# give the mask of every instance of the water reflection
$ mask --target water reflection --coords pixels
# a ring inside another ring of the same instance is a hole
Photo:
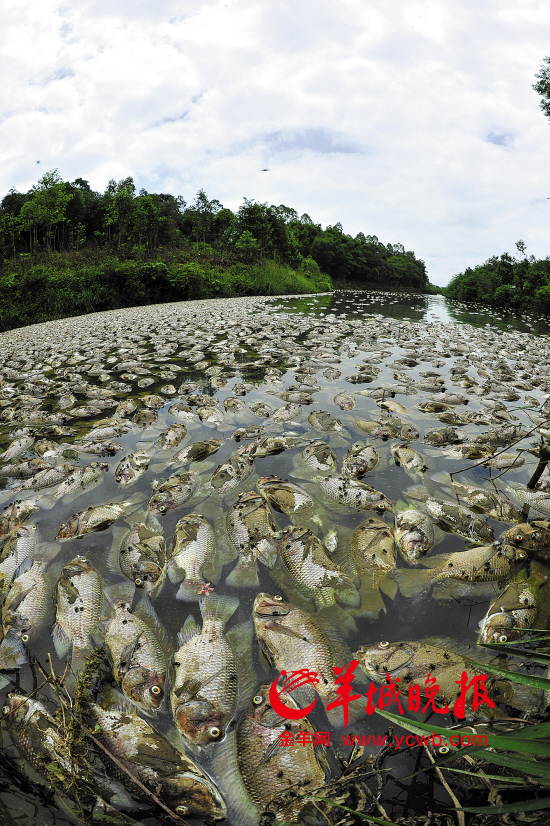
[[[319,318],[331,314],[353,318],[360,317],[366,314],[378,313],[382,316],[402,320],[467,324],[477,327],[493,326],[500,330],[525,332],[540,335],[550,335],[550,324],[547,319],[520,313],[504,312],[477,304],[454,301],[441,295],[429,295],[342,290],[337,290],[331,295],[311,296],[289,299],[278,299],[273,302],[274,306],[284,308],[289,312],[309,314]]]

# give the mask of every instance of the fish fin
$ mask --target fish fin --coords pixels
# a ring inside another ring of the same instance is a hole
[[[332,605],[318,611],[315,615],[315,619],[320,620],[322,624],[325,618],[326,618],[330,624],[329,632],[333,637],[334,633],[332,626],[336,625],[343,636],[347,637],[357,632],[357,626],[353,617],[347,610],[337,605]]]
[[[3,639],[0,645],[0,669],[5,670],[9,670],[18,669],[29,662],[28,650],[22,642],[19,636],[15,635],[13,636],[8,633]]]
[[[126,521],[131,525],[142,522],[146,523],[149,515],[150,515],[148,510],[137,509],[131,513],[131,520],[128,519],[126,513],[124,516],[124,521]]]
[[[33,564],[33,562],[30,556],[26,556],[20,564],[16,569],[13,575],[14,580],[18,579],[21,575],[30,570]]]
[[[441,485],[444,485],[448,487],[452,487],[452,482],[453,482],[452,478],[448,472],[442,471],[443,472],[438,472],[430,476],[430,479]]]
[[[431,496],[431,495],[427,488],[423,485],[419,484],[420,485],[415,485],[408,488],[403,492],[406,498],[410,498],[414,500],[427,501]]]
[[[226,584],[238,588],[258,587],[259,583],[257,562],[255,558],[248,560],[244,560],[240,558],[236,566],[229,574],[226,579]]]
[[[201,630],[193,615],[191,613],[185,621],[180,631],[178,632],[177,637],[178,646],[181,647],[187,643],[196,636],[199,635]]]
[[[60,500],[55,498],[52,494],[49,496],[41,496],[38,501],[42,510],[51,510]]]
[[[161,622],[150,599],[149,595],[144,595],[137,604],[134,610],[134,614],[146,624],[154,634],[163,651],[164,655],[167,660],[173,655],[173,646],[165,627]]]
[[[219,781],[219,788],[227,807],[227,818],[230,823],[237,823],[241,826],[257,826],[259,814],[259,810],[248,793],[238,768],[237,758],[236,731],[234,730],[227,734],[225,738],[217,747],[212,757],[211,764],[212,773]]]
[[[206,584],[203,580],[199,580],[190,578],[186,578],[181,584],[176,594],[176,599],[181,601],[190,602],[197,602],[199,598],[199,587]]]
[[[204,623],[219,620],[224,627],[228,621],[237,609],[240,603],[239,598],[227,595],[209,594],[199,599],[199,605]]]
[[[260,540],[256,543],[257,555],[261,562],[269,568],[273,568],[277,560],[277,547],[266,538]]]
[[[61,624],[57,620],[52,629],[52,637],[57,657],[61,660],[65,658],[71,647],[72,641]]]
[[[107,558],[107,566],[110,571],[118,575],[121,573],[120,569],[119,560],[120,548],[125,537],[128,533],[128,529],[123,527],[113,527],[113,540]]]
[[[379,584],[380,590],[387,596],[391,599],[395,599],[398,590],[397,585],[395,579],[391,574],[382,580]]]
[[[431,587],[434,575],[431,570],[410,569],[397,569],[396,574],[397,584],[401,593],[405,597],[410,597],[415,598],[428,591]]]
[[[237,697],[235,709],[236,713],[244,708],[253,695],[258,681],[250,655],[254,636],[254,628],[251,620],[247,620],[234,628],[225,635],[235,656],[238,679]]]
[[[133,582],[126,581],[113,584],[114,585],[105,586],[104,591],[104,595],[109,605],[112,607],[117,603],[122,602],[126,602],[131,605],[133,601],[135,593],[135,586]]]

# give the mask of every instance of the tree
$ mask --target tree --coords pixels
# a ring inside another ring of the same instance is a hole
[[[540,73],[534,76],[538,78],[538,83],[533,84],[532,88],[542,97],[542,101],[540,103],[540,107],[545,115],[550,118],[550,56],[546,56],[543,61],[546,65],[541,66]]]
[[[31,248],[36,245],[38,238],[38,229],[42,227],[47,250],[51,250],[52,235],[55,244],[55,234],[58,227],[61,223],[67,220],[66,213],[66,207],[72,196],[68,190],[57,169],[45,173],[31,192],[33,196],[22,205],[20,216],[23,228],[29,230],[31,241]]]

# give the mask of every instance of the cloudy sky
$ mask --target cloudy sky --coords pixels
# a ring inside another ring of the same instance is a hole
[[[46,170],[57,168],[64,179],[87,178],[94,189],[103,191],[109,179],[133,176],[138,188],[181,195],[191,203],[198,189],[236,210],[244,197],[295,208],[323,225],[341,223],[346,233],[375,234],[384,242],[402,243],[426,262],[431,282],[444,285],[456,273],[504,251],[515,253],[515,242],[524,239],[528,253],[542,258],[550,253],[550,125],[539,107],[540,98],[531,88],[545,55],[550,55],[550,4],[545,0],[224,0],[84,0],[68,3],[45,0],[3,0],[0,16],[0,196],[13,187],[26,192]]]

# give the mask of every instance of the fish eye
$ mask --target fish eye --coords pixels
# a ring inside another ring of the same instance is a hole
[[[522,560],[527,558],[527,554],[525,552],[521,552],[517,554],[517,559],[518,559]]]
[[[142,587],[144,584],[144,580],[141,578],[139,577],[134,580],[134,582],[136,587]]]
[[[377,509],[380,511],[384,511],[385,509],[385,507],[383,503],[379,503],[377,506]]]
[[[154,685],[151,689],[151,693],[156,696],[160,695],[161,693],[161,689],[158,685]]]
[[[221,732],[220,728],[213,726],[209,728],[207,732],[209,737],[213,739],[217,739],[220,736]]]
[[[450,750],[448,746],[442,746],[438,749],[438,753],[442,755],[449,753]]]
[[[178,805],[174,810],[176,814],[181,816],[185,816],[187,815],[189,811],[187,807],[183,805]]]
[[[499,636],[498,641],[500,643],[504,643],[508,641],[508,638],[506,634],[503,634]]]
[[[263,699],[262,695],[257,695],[253,697],[252,701],[254,705],[258,705],[262,704],[263,700]]]
[[[273,599],[277,601],[283,601],[283,597],[280,595],[274,595]]]
[[[160,505],[158,509],[160,513],[166,513],[167,509],[166,506],[162,505],[161,507]]]
[[[21,637],[22,642],[26,643],[27,642],[29,641],[29,635],[25,633]]]
[[[4,707],[3,705],[2,712],[5,716],[6,715],[10,714],[11,710],[11,708],[9,705],[5,705]]]
[[[524,537],[522,534],[516,534],[514,537],[514,541],[518,543],[523,541]]]
[[[389,641],[381,641],[380,643],[379,641],[378,648],[381,649],[386,649],[388,648],[390,644]]]

